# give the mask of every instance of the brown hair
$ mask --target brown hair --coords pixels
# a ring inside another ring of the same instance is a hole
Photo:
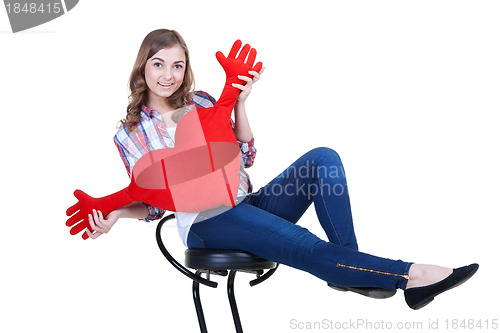
[[[191,103],[192,91],[194,84],[194,78],[190,63],[188,49],[184,40],[180,34],[173,30],[163,29],[159,29],[151,32],[145,37],[138,52],[136,60],[129,79],[129,86],[130,92],[126,118],[121,120],[121,124],[127,127],[131,132],[141,120],[141,108],[147,101],[148,88],[144,76],[144,71],[147,60],[163,48],[168,48],[178,45],[184,49],[186,60],[186,64],[183,82],[181,86],[168,98],[168,103],[175,109],[185,106]]]

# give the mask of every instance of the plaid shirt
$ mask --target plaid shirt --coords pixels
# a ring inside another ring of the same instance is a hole
[[[132,132],[128,130],[126,126],[122,126],[114,137],[115,144],[125,165],[129,178],[132,174],[132,169],[136,162],[145,154],[150,151],[159,149],[170,148],[174,147],[174,141],[167,131],[160,113],[143,105],[141,112],[141,120],[136,128]],[[238,142],[241,152],[243,166],[247,168],[253,165],[256,152],[253,137],[249,142]],[[204,108],[211,107],[216,103],[215,99],[207,93],[200,91],[196,91],[193,95],[192,101],[198,107]],[[161,218],[166,211],[146,204],[148,206],[149,214],[145,221],[150,221]],[[247,192],[251,194],[252,188],[250,180],[246,172],[240,172],[240,187],[245,184],[248,184]],[[234,123],[231,118],[231,124],[234,130]]]

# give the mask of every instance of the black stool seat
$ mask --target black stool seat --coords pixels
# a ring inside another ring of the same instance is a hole
[[[204,249],[189,249],[185,251],[185,265],[190,268],[200,270],[228,270],[249,271],[253,271],[276,268],[277,264],[247,252],[236,250]]]

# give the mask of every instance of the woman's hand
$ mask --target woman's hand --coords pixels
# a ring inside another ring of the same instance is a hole
[[[249,71],[249,74],[253,76],[253,78],[248,77],[248,76],[239,75],[238,78],[246,82],[246,84],[245,85],[233,83],[232,86],[241,90],[241,91],[238,97],[237,103],[244,103],[251,92],[253,84],[253,83],[257,82],[260,78],[265,69],[263,66],[259,73],[255,71]]]
[[[89,231],[88,229],[85,231],[88,236],[94,239],[108,232],[120,218],[144,219],[148,216],[149,212],[147,205],[141,202],[136,202],[126,206],[122,207],[110,212],[105,218],[100,210],[93,209],[92,214],[88,214],[88,220],[91,227],[94,232]]]
[[[98,237],[103,234],[108,233],[109,231],[118,220],[120,217],[118,210],[113,211],[109,213],[105,218],[101,211],[93,209],[93,214],[88,214],[89,223],[91,227],[94,231],[92,234],[87,228],[86,232],[90,238],[94,239]]]

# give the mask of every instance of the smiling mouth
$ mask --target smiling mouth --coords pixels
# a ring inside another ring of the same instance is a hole
[[[172,83],[167,84],[165,83],[158,82],[159,85],[163,87],[169,87],[173,85]]]

